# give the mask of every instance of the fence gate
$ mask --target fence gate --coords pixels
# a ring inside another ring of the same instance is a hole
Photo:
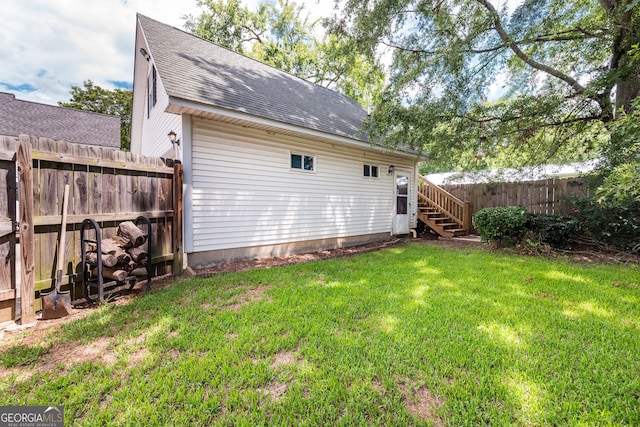
[[[17,188],[16,167],[16,141],[12,138],[0,137],[0,323],[16,320],[16,302],[17,296],[16,281],[16,192]]]

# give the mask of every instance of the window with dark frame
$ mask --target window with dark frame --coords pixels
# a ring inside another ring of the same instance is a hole
[[[364,164],[363,175],[364,177],[377,178],[378,178],[379,174],[378,173],[379,169],[378,166],[372,165]]]
[[[148,119],[150,116],[150,114],[157,101],[157,75],[156,68],[152,64],[149,76],[147,82],[147,93],[148,97],[147,104],[147,109]]]
[[[291,153],[291,169],[301,170],[311,172],[315,172],[315,156],[299,154]]]

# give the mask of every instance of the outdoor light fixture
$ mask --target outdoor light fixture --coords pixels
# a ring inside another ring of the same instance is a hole
[[[150,56],[146,50],[142,46],[139,50],[140,52],[145,58],[148,62],[150,60]]]
[[[172,144],[180,145],[180,139],[177,138],[177,134],[172,130],[167,134]]]
[[[395,170],[394,165],[390,165],[387,172],[388,174],[392,174],[394,171]]]
[[[181,139],[177,138],[177,134],[172,130],[170,130],[170,131],[167,135],[169,138],[174,150],[174,160],[178,163],[180,163],[181,156],[180,155],[180,140]]]

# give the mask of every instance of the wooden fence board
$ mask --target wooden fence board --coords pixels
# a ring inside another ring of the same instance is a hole
[[[22,324],[29,324],[35,322],[35,309],[34,305],[35,297],[35,236],[33,222],[33,176],[31,152],[32,143],[29,137],[21,136],[17,148],[17,158],[20,186],[19,184],[20,216],[21,268],[21,308]]]
[[[14,320],[16,315],[16,241],[15,229],[16,213],[16,143],[12,138],[0,137],[0,323]]]

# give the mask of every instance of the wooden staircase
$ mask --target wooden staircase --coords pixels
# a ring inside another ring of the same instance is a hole
[[[419,174],[418,193],[418,218],[442,237],[450,238],[469,234],[471,227],[471,222],[469,206],[469,202],[464,202],[428,180]]]

